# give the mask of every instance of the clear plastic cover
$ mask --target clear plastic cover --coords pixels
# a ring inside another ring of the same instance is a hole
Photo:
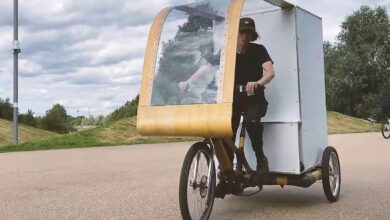
[[[155,106],[195,104],[217,103],[217,98],[218,90],[222,89],[221,85],[221,52],[226,36],[225,19],[231,0],[206,0],[175,7],[168,15],[164,23],[160,39],[152,88],[151,105]]]

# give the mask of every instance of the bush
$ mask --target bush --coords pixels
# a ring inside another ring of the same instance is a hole
[[[116,121],[123,118],[132,117],[137,115],[137,112],[139,100],[139,95],[137,95],[133,100],[129,102],[129,101],[125,103],[125,105],[115,110],[114,112],[107,116],[107,120],[105,122],[109,123],[110,122]]]
[[[74,130],[74,129],[71,123],[71,119],[67,114],[65,109],[64,106],[60,105],[61,104],[56,104],[51,109],[46,112],[46,116],[42,119],[42,125],[44,129],[64,134]]]

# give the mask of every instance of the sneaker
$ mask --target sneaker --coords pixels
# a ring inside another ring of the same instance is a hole
[[[223,190],[225,190],[225,194],[233,194],[237,195],[242,193],[243,192],[245,187],[244,184],[242,184],[240,180],[240,176],[237,176],[235,172],[236,171],[230,170],[232,171],[225,171],[220,173],[219,177],[221,181],[220,182],[217,186],[221,184],[220,188]]]
[[[223,181],[222,181],[218,183],[215,189],[215,198],[219,198],[224,199],[225,195],[228,194],[228,190],[227,183]]]
[[[231,194],[235,195],[239,195],[243,192],[245,187],[242,183],[238,182],[231,182],[233,183],[229,183],[229,190]]]

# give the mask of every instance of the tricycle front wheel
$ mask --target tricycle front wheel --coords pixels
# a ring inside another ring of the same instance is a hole
[[[181,172],[179,188],[179,198],[180,208],[183,219],[188,220],[192,219],[195,220],[204,220],[208,219],[211,213],[214,201],[216,181],[215,169],[215,165],[210,148],[204,142],[198,142],[191,146],[184,160]]]

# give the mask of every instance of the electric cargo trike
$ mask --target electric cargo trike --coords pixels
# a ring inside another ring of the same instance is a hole
[[[317,181],[321,181],[327,199],[331,202],[338,200],[341,184],[340,162],[335,148],[328,146],[327,121],[325,94],[322,23],[321,18],[297,6],[282,0],[205,0],[163,9],[152,23],[146,50],[142,77],[137,126],[139,133],[146,136],[197,136],[205,139],[192,145],[183,162],[179,187],[179,199],[181,214],[184,219],[209,219],[215,197],[222,198],[228,194],[237,194],[226,190],[222,196],[216,187],[225,177],[220,167],[226,160],[226,153],[220,143],[225,143],[235,154],[233,165],[237,179],[242,190],[239,194],[248,194],[248,187],[258,187],[260,191],[263,186],[270,185],[308,187]],[[270,84],[266,85],[265,96],[269,103],[266,115],[262,118],[264,150],[269,162],[269,172],[260,178],[256,178],[256,158],[243,123],[238,130],[235,144],[232,140],[232,109],[239,24],[242,17],[252,18],[256,23],[256,29],[260,37],[255,43],[265,45],[274,62],[275,77]],[[209,65],[207,71],[191,84],[182,84],[200,68]]]

